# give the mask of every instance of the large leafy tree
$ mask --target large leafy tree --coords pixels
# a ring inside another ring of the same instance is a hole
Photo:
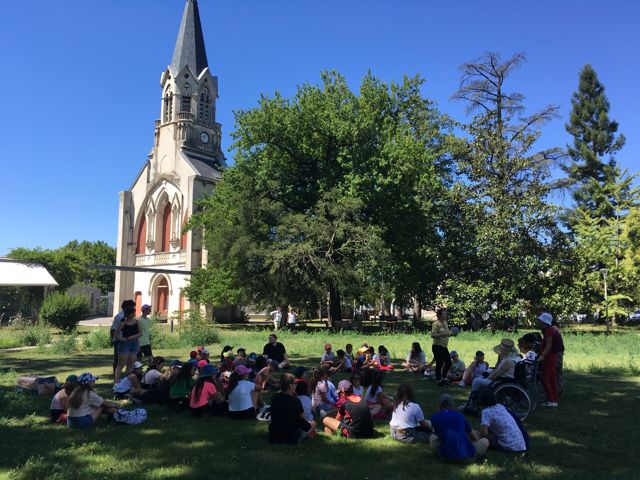
[[[557,209],[550,203],[549,196],[555,185],[551,180],[551,168],[561,156],[559,149],[535,151],[535,144],[541,133],[540,128],[557,115],[557,107],[549,106],[532,114],[525,114],[524,95],[508,90],[506,83],[511,73],[526,60],[523,54],[518,54],[504,60],[497,53],[488,53],[462,66],[461,86],[453,98],[467,102],[467,113],[475,115],[465,127],[468,137],[467,149],[458,158],[460,188],[464,194],[458,196],[461,224],[468,238],[462,241],[451,238],[457,249],[466,243],[469,247],[464,264],[455,256],[453,266],[447,267],[448,277],[443,291],[453,302],[477,311],[487,311],[493,306],[498,317],[514,319],[522,313],[537,309],[552,289],[550,284],[560,277],[554,273],[561,270],[566,244],[556,222]]]
[[[257,108],[236,113],[236,165],[227,170],[213,195],[201,203],[202,210],[191,221],[190,228],[204,227],[211,261],[205,270],[197,272],[187,293],[196,301],[309,304],[329,293],[331,318],[340,319],[342,296],[365,301],[384,292],[405,303],[435,289],[436,254],[431,251],[438,242],[436,207],[449,165],[446,145],[450,137],[441,133],[445,121],[420,93],[421,79],[405,78],[401,84],[386,84],[369,74],[362,81],[358,95],[351,91],[342,76],[330,71],[322,75],[322,86],[304,84],[290,100],[279,95],[261,98]]]
[[[588,210],[593,214],[611,218],[614,212],[607,198],[602,196],[604,185],[616,183],[616,163],[615,154],[624,146],[625,136],[618,133],[618,123],[609,118],[610,105],[605,93],[605,89],[591,65],[585,65],[580,73],[578,89],[571,98],[572,110],[566,128],[573,138],[573,144],[567,148],[571,160],[565,168],[574,187],[573,196],[578,208]]]

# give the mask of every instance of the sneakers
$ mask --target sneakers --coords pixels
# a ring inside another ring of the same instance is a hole
[[[457,382],[457,386],[461,387],[462,388],[466,387],[466,385],[464,381],[459,381],[461,382]]]
[[[541,406],[551,408],[556,408],[558,407],[558,403],[556,402],[550,402],[549,401],[541,403]]]
[[[271,418],[271,411],[269,406],[265,405],[259,412],[256,416],[256,419],[259,421],[266,422],[270,422]]]
[[[435,377],[435,372],[427,370],[428,371],[425,371],[423,375],[426,377],[432,378]]]

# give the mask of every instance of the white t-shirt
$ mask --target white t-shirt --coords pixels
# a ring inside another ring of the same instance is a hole
[[[526,445],[523,436],[514,419],[507,411],[502,404],[498,404],[483,409],[481,415],[481,425],[488,427],[490,432],[498,437],[498,444],[506,450],[513,451],[522,451],[526,450]]]
[[[116,384],[113,387],[114,394],[115,393],[128,393],[131,389],[133,386],[131,381],[130,380],[128,375],[122,379]]]
[[[124,317],[125,316],[124,311],[121,311],[115,315],[111,326],[111,330],[113,331],[117,330],[117,329]]]
[[[371,386],[369,386],[366,392],[365,399],[367,402],[378,403],[379,399],[379,394],[383,392],[382,387],[379,386],[376,391],[374,395],[371,395]]]
[[[60,389],[54,396],[51,403],[50,409],[55,410],[67,410],[69,396],[64,389]]]
[[[280,323],[282,319],[282,315],[281,311],[275,310],[276,311],[272,311],[270,314],[273,318],[276,323],[280,324]]]
[[[335,355],[333,351],[329,352],[325,351],[322,355],[321,360],[321,362],[329,361],[333,362],[335,359]]]
[[[530,361],[536,361],[537,355],[535,351],[531,350],[524,356],[523,360]]]
[[[355,386],[354,384],[353,389],[354,394],[359,396],[362,397],[363,393],[363,387],[362,385],[358,386]]]
[[[401,404],[394,409],[390,423],[392,427],[401,429],[414,428],[418,427],[421,421],[424,421],[424,415],[420,406],[413,402],[409,402],[406,406]]]
[[[154,368],[145,373],[142,378],[142,383],[149,385],[153,385],[157,383],[162,376],[161,372]]]
[[[412,352],[410,351],[407,356],[406,362],[408,363],[415,362],[422,364],[426,363],[426,357],[424,351],[421,351],[418,356],[418,360],[412,360]]]
[[[296,324],[297,322],[297,318],[295,313],[288,313],[287,316],[287,323],[290,324]]]
[[[87,415],[91,415],[95,409],[101,407],[104,401],[98,394],[91,390],[83,392],[82,403],[80,407],[76,409],[69,405],[68,414],[69,417],[82,417]]]
[[[252,397],[251,395],[255,388],[255,383],[245,380],[240,380],[235,388],[229,393],[228,406],[229,411],[237,412],[247,410],[253,407]]]
[[[304,411],[304,416],[306,420],[310,422],[314,420],[314,416],[312,412],[312,402],[310,397],[306,395],[300,395],[296,397],[300,400]]]

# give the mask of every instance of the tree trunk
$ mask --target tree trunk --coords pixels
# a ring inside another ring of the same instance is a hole
[[[340,293],[338,289],[334,284],[329,284],[329,327],[332,327],[334,323],[342,320],[341,311],[341,304]]]
[[[422,311],[422,304],[419,298],[414,296],[413,301],[413,319],[417,321],[421,319],[422,314],[421,309]]]

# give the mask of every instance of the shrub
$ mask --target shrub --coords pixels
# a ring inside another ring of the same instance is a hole
[[[62,335],[56,340],[52,344],[50,351],[55,354],[64,355],[68,355],[76,353],[78,350],[78,333],[74,331],[70,333]]]
[[[80,296],[75,296],[59,293],[55,293],[45,298],[40,311],[40,317],[46,322],[66,332],[69,332],[75,329],[77,323],[89,313],[89,308],[88,304],[84,298]]]
[[[93,351],[94,350],[107,349],[111,348],[111,338],[109,329],[101,328],[95,328],[86,335],[83,340],[83,346],[85,350]]]
[[[51,335],[49,327],[45,324],[39,323],[37,324],[25,327],[21,330],[19,335],[20,339],[20,344],[26,346],[34,346],[39,345],[43,346],[49,344],[51,341]]]
[[[198,310],[189,310],[184,316],[179,326],[179,331],[180,337],[187,346],[206,345],[216,343],[220,343],[220,335],[218,330],[211,321],[204,319]]]

